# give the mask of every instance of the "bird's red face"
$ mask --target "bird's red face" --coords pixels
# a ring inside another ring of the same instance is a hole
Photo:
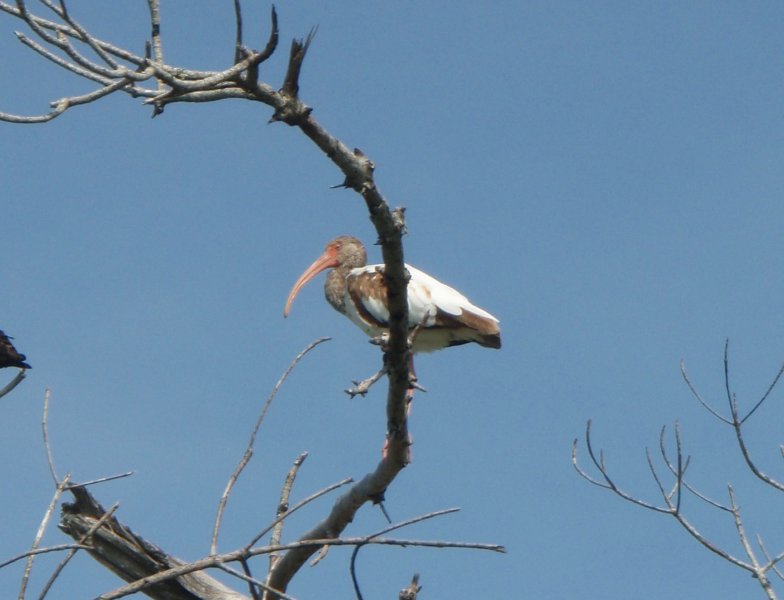
[[[327,245],[323,254],[311,264],[299,278],[294,285],[288,296],[284,309],[284,317],[288,317],[292,303],[302,287],[321,272],[327,269],[336,267],[340,264],[339,257],[341,246],[339,239],[332,241]]]
[[[353,236],[344,235],[336,238],[328,243],[322,255],[311,264],[295,283],[287,299],[284,310],[284,317],[287,317],[293,302],[301,288],[318,274],[326,269],[339,267],[347,269],[364,266],[366,262],[366,252],[361,242]]]

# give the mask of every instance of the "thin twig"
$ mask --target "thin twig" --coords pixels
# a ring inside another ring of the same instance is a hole
[[[777,565],[784,557],[784,553],[781,553],[772,559],[762,539],[761,535],[757,534],[757,542],[763,554],[768,562],[764,565],[763,569],[766,573],[770,569],[784,582],[784,574],[779,569]]]
[[[778,382],[784,372],[784,365],[783,363],[774,379],[765,393],[759,401],[755,405],[741,420],[741,424],[751,417],[758,408],[763,404],[770,394]]]
[[[784,373],[784,364],[780,369],[763,396],[745,416],[741,418],[739,413],[736,395],[732,392],[729,377],[729,358],[728,353],[729,339],[725,339],[723,360],[725,391],[730,410],[731,419],[727,419],[719,414],[705,402],[688,377],[681,361],[681,372],[685,382],[696,398],[710,413],[723,422],[733,427],[738,445],[745,462],[754,475],[764,482],[779,490],[784,492],[784,484],[761,471],[753,461],[743,435],[742,426],[746,420],[752,416],[768,397]],[[714,505],[726,509],[716,503],[709,501]]]
[[[289,510],[289,500],[292,487],[299,469],[308,456],[308,452],[302,452],[295,460],[285,479],[276,513],[276,519],[280,518]],[[274,526],[270,541],[270,545],[276,545],[280,543],[282,535],[283,523],[283,518]],[[269,557],[269,569],[271,570],[278,558],[278,554],[273,552]]]
[[[296,600],[295,598],[277,590],[269,586],[264,582],[231,568],[224,564],[218,564],[217,567],[227,573],[248,583],[254,591],[253,594],[254,599],[258,597],[255,591],[255,587],[258,587],[266,591],[274,592],[282,600]]]
[[[706,410],[707,410],[714,416],[721,421],[727,424],[731,424],[731,421],[722,416],[709,405],[702,397],[692,383],[686,371],[684,361],[681,359],[680,368],[682,377],[694,396]]]
[[[653,463],[649,448],[646,447],[645,452],[647,463],[654,480],[658,487],[666,505],[667,505],[667,513],[676,514],[676,510],[671,500],[671,496],[666,493],[665,490]]]
[[[241,473],[253,456],[256,437],[272,402],[280,388],[301,359],[311,350],[323,342],[330,340],[330,337],[322,337],[309,344],[293,359],[276,384],[266,400],[254,426],[247,446],[237,466],[231,475],[220,500],[214,524],[210,547],[210,554],[217,554],[217,541],[223,514],[230,494]]]
[[[771,477],[759,469],[752,459],[744,438],[742,430],[742,422],[738,416],[737,403],[734,395],[729,399],[732,416],[732,423],[740,450],[745,462],[754,475],[764,482],[780,491],[784,491],[784,483],[781,482]]]
[[[717,508],[723,511],[731,512],[730,508],[706,496],[691,485],[685,478],[685,474],[691,457],[687,457],[682,470],[683,475],[679,483],[696,497]],[[677,472],[676,468],[672,463],[666,451],[664,440],[665,427],[663,427],[660,434],[660,451],[664,462],[671,474],[677,477]]]
[[[353,478],[346,478],[338,482],[326,487],[312,494],[299,502],[289,510],[279,516],[257,534],[244,548],[248,550],[270,531],[280,522],[301,508],[320,497],[338,488],[353,482]]]
[[[736,501],[733,486],[728,484],[728,493],[730,498],[730,502],[737,532],[741,543],[750,561],[752,568],[751,570],[754,576],[758,581],[770,600],[775,600],[776,597],[765,571],[760,565],[746,534],[739,508]]]
[[[158,0],[148,0],[148,7],[150,15],[151,33],[153,56],[153,61],[158,65],[164,65],[161,32],[160,6]]]
[[[419,522],[459,511],[458,507],[436,511],[407,520],[390,526],[375,533],[370,535],[366,538],[368,542],[384,534]],[[358,600],[363,600],[356,575],[356,568],[355,570],[356,561],[359,551],[365,544],[358,544],[354,549],[350,561],[350,572],[356,596]]]
[[[61,483],[54,466],[53,455],[48,434],[48,414],[51,395],[51,389],[47,387],[45,391],[42,421],[42,428],[43,440],[47,456],[47,460],[51,476],[56,487],[60,487]]]
[[[40,524],[37,532],[31,547],[31,551],[36,550],[40,545],[41,540],[45,532],[54,510],[63,492],[66,488],[70,480],[70,474],[67,474],[57,486],[49,505]],[[35,554],[30,554],[27,559],[21,582],[19,594],[20,600],[25,597],[26,590],[35,557]]]
[[[591,421],[588,420],[586,430],[586,445],[590,457],[593,463],[606,482],[599,481],[589,475],[579,464],[577,458],[577,451],[578,439],[573,440],[572,453],[572,462],[573,466],[579,475],[589,482],[599,487],[610,490],[624,499],[632,503],[657,512],[668,514],[672,512],[667,508],[663,508],[637,498],[619,488],[610,477],[606,467],[602,458],[597,458],[592,447],[591,436]]]
[[[75,544],[61,544],[57,545],[45,547],[29,550],[2,562],[0,562],[0,569],[19,561],[32,555],[36,555],[54,552],[57,552],[74,549],[90,549],[90,546]]]
[[[234,0],[235,26],[236,31],[235,34],[235,47],[234,62],[235,64],[242,59],[243,43],[243,24],[242,19],[241,4],[240,0]]]
[[[676,503],[675,509],[676,513],[680,513],[682,494],[682,485],[684,472],[681,441],[680,430],[680,425],[678,421],[676,421],[675,426],[676,452],[677,465],[675,490],[677,490]]]
[[[71,17],[66,7],[64,0],[60,0],[60,15],[66,23],[76,31],[80,36],[80,40],[88,44],[97,55],[112,69],[117,69],[119,65],[101,46],[96,43],[94,38],[78,23]]]
[[[258,587],[251,581],[255,581],[249,564],[249,560],[243,557],[239,561],[241,565],[243,573],[250,581],[248,581],[249,590],[253,599],[254,600],[262,600],[262,598],[258,591]]]
[[[586,432],[586,443],[589,453],[594,464],[607,483],[598,481],[590,476],[577,464],[576,451],[578,439],[573,441],[572,458],[573,465],[579,474],[588,481],[599,487],[610,490],[625,500],[642,507],[657,512],[671,515],[687,532],[693,538],[710,551],[720,556],[727,561],[745,570],[754,573],[755,569],[754,565],[743,561],[728,553],[701,534],[691,522],[687,520],[672,502],[671,497],[665,490],[656,470],[648,449],[645,450],[649,468],[668,507],[662,508],[651,504],[635,497],[622,490],[610,479],[602,456],[597,458],[592,448],[590,438],[590,420]],[[673,468],[669,461],[665,460],[671,472]],[[683,472],[682,464],[680,467],[674,467],[676,474],[679,468]]]
[[[19,371],[12,381],[0,390],[0,398],[1,398],[11,392],[26,376],[26,369],[19,369]]]
[[[129,471],[127,472],[115,475],[102,477],[84,482],[70,484],[67,488],[67,490],[71,490],[75,488],[81,488],[86,487],[127,477],[134,475],[136,473],[133,471]]]
[[[333,546],[354,546],[358,544],[367,544],[406,547],[445,548],[480,550],[505,553],[506,549],[502,545],[494,544],[463,542],[454,542],[410,539],[380,538],[369,540],[365,537],[358,538],[331,538],[303,540],[275,547],[267,546],[249,549],[245,548],[222,554],[208,556],[190,563],[169,568],[101,595],[95,600],[113,600],[133,594],[156,584],[176,578],[189,573],[217,567],[226,563],[239,561],[243,557],[259,556],[273,551],[290,550],[303,547],[318,548],[326,545]]]

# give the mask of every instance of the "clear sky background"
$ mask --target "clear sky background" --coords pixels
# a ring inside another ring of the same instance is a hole
[[[422,572],[423,598],[762,598],[754,579],[698,546],[671,518],[636,508],[578,478],[570,465],[570,444],[593,418],[595,440],[620,485],[651,502],[661,502],[645,462],[645,447],[657,448],[660,427],[680,421],[691,483],[720,502],[733,481],[750,535],[762,534],[771,552],[784,551],[780,496],[747,475],[728,429],[698,406],[679,376],[681,358],[704,395],[726,414],[722,360],[724,340],[730,338],[731,380],[743,407],[761,397],[784,359],[782,257],[784,253],[784,5],[778,2],[280,2],[281,53],[262,67],[263,80],[280,85],[290,39],[320,26],[301,78],[301,96],[328,130],[376,161],[378,183],[390,204],[407,206],[406,260],[459,289],[502,320],[503,350],[465,346],[418,358],[418,375],[429,392],[417,396],[411,421],[414,461],[388,490],[388,509],[395,521],[458,505],[462,512],[401,531],[401,537],[502,543],[508,555],[462,550],[365,548],[357,563],[366,598],[394,598],[415,571]],[[219,550],[245,544],[274,514],[282,479],[299,452],[311,452],[294,487],[296,500],[347,476],[361,478],[378,462],[385,426],[383,386],[351,401],[341,390],[379,366],[379,351],[323,300],[320,279],[301,293],[288,320],[281,314],[291,284],[333,236],[349,232],[372,244],[375,235],[359,196],[329,187],[342,181],[340,173],[301,133],[282,124],[268,125],[269,108],[246,102],[170,106],[154,121],[141,101],[118,95],[37,126],[0,124],[3,250],[0,265],[0,323],[34,367],[26,381],[0,402],[1,501],[0,560],[28,548],[53,491],[39,431],[44,390],[51,387],[50,433],[57,469],[81,481],[133,470],[133,477],[92,488],[105,505],[120,501],[120,520],[172,554],[192,560],[206,555],[218,499],[240,456],[263,401],[294,355],[318,336],[334,337],[304,360],[276,398],[258,441],[256,454],[230,500]],[[163,27],[167,63],[202,69],[225,69],[234,52],[231,2],[164,2]],[[91,84],[59,70],[19,44],[11,32],[24,26],[0,14],[0,110],[28,114],[47,112],[49,100],[90,90]],[[71,2],[71,12],[100,37],[141,52],[148,32],[145,1]],[[783,386],[747,425],[751,448],[762,469],[782,478]],[[298,599],[352,597],[347,549],[334,549],[316,568],[305,568],[288,591]],[[51,598],[90,598],[121,583],[86,556],[67,569]],[[699,530],[729,551],[745,559],[730,517],[688,496],[683,507]],[[268,2],[246,2],[247,42],[259,48],[268,35]],[[283,534],[291,541],[327,513],[334,495],[291,519]],[[368,505],[345,533],[358,536],[384,528],[383,515]],[[0,598],[16,597],[21,568],[0,570]],[[47,578],[55,559],[36,562],[33,590]],[[67,541],[50,525],[45,544]]]

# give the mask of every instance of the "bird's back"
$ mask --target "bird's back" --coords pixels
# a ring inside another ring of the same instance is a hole
[[[486,347],[497,348],[501,347],[499,321],[493,315],[470,302],[463,294],[414,267],[406,265],[410,275],[407,292],[409,313],[409,330],[421,325],[414,342],[414,352],[427,352],[451,346],[474,342]],[[346,315],[370,336],[378,336],[388,328],[389,317],[386,289],[383,273],[383,265],[370,265],[353,269],[346,275]]]

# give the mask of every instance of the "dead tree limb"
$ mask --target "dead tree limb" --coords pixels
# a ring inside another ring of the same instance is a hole
[[[142,591],[154,599],[177,600],[241,600],[249,597],[231,590],[205,573],[206,568],[224,568],[227,564],[277,552],[289,551],[307,547],[315,551],[324,546],[357,546],[376,544],[405,547],[412,546],[442,548],[456,548],[505,552],[502,546],[493,544],[381,538],[377,534],[355,538],[326,538],[302,540],[288,544],[241,548],[233,551],[212,555],[190,562],[179,560],[133,532],[114,517],[106,518],[106,512],[86,489],[79,487],[70,490],[76,501],[64,506],[60,527],[70,536],[81,539],[89,532],[90,547],[87,551],[98,561],[130,583],[100,596],[98,600],[115,600]],[[452,511],[452,509],[409,520],[388,530],[393,529]],[[254,585],[258,585],[270,593],[270,583],[253,580]],[[274,594],[283,600],[291,597],[280,590]],[[233,574],[247,581],[247,577],[235,571]],[[96,529],[95,524],[100,520],[104,522]]]
[[[63,505],[60,528],[73,539],[82,539],[91,531],[89,555],[127,582],[140,581],[164,570],[180,566],[184,564],[134,533],[113,517],[107,518],[101,527],[93,531],[95,525],[107,512],[85,488],[72,488],[71,492],[75,502]],[[156,600],[248,600],[248,597],[233,590],[201,571],[195,571],[176,578],[153,584],[145,588],[145,594]]]

